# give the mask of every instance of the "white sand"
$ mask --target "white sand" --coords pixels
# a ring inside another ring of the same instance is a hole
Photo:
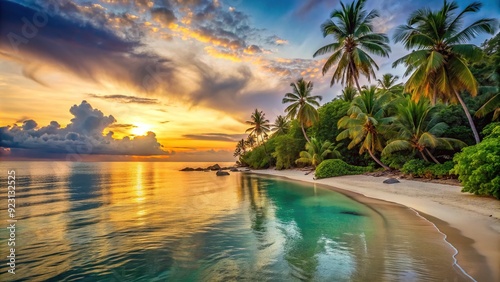
[[[451,233],[459,231],[463,236],[473,240],[472,247],[481,255],[485,257],[486,262],[491,270],[495,281],[500,281],[500,201],[490,198],[481,197],[466,193],[460,192],[461,187],[449,185],[400,179],[401,183],[391,184],[384,184],[385,177],[377,177],[361,175],[337,177],[317,180],[313,179],[313,173],[306,175],[304,171],[294,170],[287,170],[279,171],[270,169],[268,170],[252,170],[253,173],[284,177],[295,180],[317,183],[361,194],[368,197],[397,203],[412,208],[417,211],[432,216],[426,218],[438,226],[442,232],[449,236],[449,240],[459,252],[457,256],[458,262],[467,272],[468,263],[466,255],[462,255],[461,249],[465,251],[465,247],[459,242],[453,242],[453,237],[461,237]],[[431,217],[438,219],[446,223],[439,222]],[[444,228],[447,224],[450,228]]]

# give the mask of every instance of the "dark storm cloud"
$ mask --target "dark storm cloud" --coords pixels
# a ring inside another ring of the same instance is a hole
[[[147,104],[159,104],[159,103],[158,99],[149,98],[145,98],[132,96],[118,94],[112,95],[98,95],[90,93],[86,95],[89,97],[107,100],[109,100],[120,103],[124,103]]]
[[[107,135],[103,135],[104,128],[118,128],[122,129],[134,127],[134,125],[128,124],[115,124],[116,120],[112,115],[106,116],[99,110],[93,108],[87,101],[82,101],[81,105],[75,105],[70,108],[70,112],[74,117],[66,127],[62,128],[57,121],[52,121],[49,125],[39,128],[36,122],[32,120],[25,121],[22,126],[12,126],[0,127],[0,147],[12,149],[11,155],[18,149],[27,149],[31,150],[32,157],[37,157],[38,155],[55,154],[54,157],[71,154],[126,155],[166,155],[172,153],[162,150],[162,145],[158,143],[155,133],[149,132],[144,136],[136,136],[135,138],[125,137],[122,139],[114,139],[112,130]]]
[[[232,142],[236,142],[241,139],[247,137],[247,134],[234,134],[214,133],[203,133],[199,134],[187,134],[182,136],[185,138],[195,140],[206,140],[221,141]]]

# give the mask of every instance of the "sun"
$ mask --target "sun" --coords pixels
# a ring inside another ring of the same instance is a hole
[[[134,123],[135,127],[132,128],[131,133],[132,134],[136,136],[142,136],[146,135],[148,131],[151,131],[151,125],[146,124],[142,123]]]

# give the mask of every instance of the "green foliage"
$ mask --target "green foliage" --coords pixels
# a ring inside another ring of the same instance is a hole
[[[411,176],[432,179],[443,179],[452,178],[455,176],[450,172],[454,166],[453,161],[448,161],[444,163],[440,164],[433,164],[420,159],[413,159],[404,164],[401,170],[404,173]]]
[[[316,169],[315,174],[317,179],[323,178],[339,176],[346,175],[350,175],[361,174],[368,171],[369,168],[358,166],[350,165],[343,161],[339,159],[331,159],[323,161]]]
[[[413,159],[405,163],[401,169],[402,172],[406,174],[410,175],[414,177],[420,177],[424,174],[424,170],[425,170],[429,163],[423,160],[419,159]]]
[[[305,149],[308,151],[301,151],[299,155],[300,157],[295,161],[297,164],[302,163],[307,165],[311,164],[314,168],[325,159],[330,158],[340,158],[340,154],[333,145],[330,141],[321,141],[311,137],[311,141],[306,144]]]
[[[455,165],[452,172],[458,174],[458,178],[463,185],[462,192],[470,192],[479,195],[491,195],[500,200],[500,125],[496,125],[491,131],[491,134],[486,137],[483,141],[476,145],[464,148],[461,153],[456,154],[454,158]]]
[[[243,155],[241,159],[243,163],[255,169],[261,169],[268,168],[272,166],[276,163],[276,159],[272,156],[271,152],[275,152],[277,141],[276,143],[276,138],[271,138],[266,142]]]
[[[415,154],[410,152],[409,153],[401,154],[388,154],[382,157],[381,161],[386,164],[391,168],[400,170],[403,166],[406,163],[415,158]]]
[[[300,151],[302,147],[299,145],[303,144],[302,140],[293,137],[288,135],[282,135],[275,138],[276,146],[275,152],[272,153],[272,155],[276,160],[276,169],[280,170],[283,169],[287,169],[293,167],[295,161],[299,155]]]

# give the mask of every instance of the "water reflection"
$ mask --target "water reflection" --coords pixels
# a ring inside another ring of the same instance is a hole
[[[31,269],[16,276],[19,280],[148,281],[218,281],[241,280],[273,281],[278,280],[358,281],[375,280],[436,280],[455,277],[450,262],[449,252],[426,222],[418,221],[406,211],[398,210],[394,216],[394,207],[375,206],[375,210],[341,195],[317,187],[313,189],[294,183],[236,173],[226,177],[216,177],[215,173],[195,172],[189,173],[179,172],[171,164],[159,163],[70,163],[63,169],[47,173],[45,163],[29,163],[18,183],[30,186],[20,187],[22,208],[18,212],[23,224],[18,234],[20,245],[18,252],[24,269]],[[2,264],[0,280],[5,281],[6,268]],[[6,238],[3,229],[0,238]]]

